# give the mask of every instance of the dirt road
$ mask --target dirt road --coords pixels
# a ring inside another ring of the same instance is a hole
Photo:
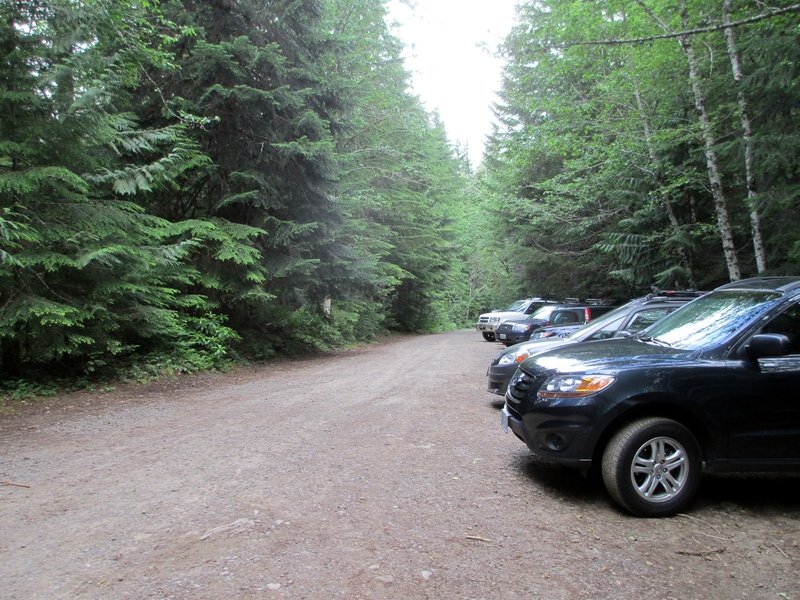
[[[500,432],[496,399],[485,392],[485,369],[499,345],[484,342],[474,330],[440,335],[399,338],[338,355],[275,364],[234,373],[188,377],[172,383],[122,387],[108,393],[81,394],[45,401],[29,414],[0,419],[0,533],[0,598],[30,599],[417,598],[572,598],[659,599],[727,598],[800,599],[800,491],[797,480],[717,480],[705,483],[691,513],[660,521],[630,518],[614,508],[599,485],[567,470],[534,464],[521,441]]]

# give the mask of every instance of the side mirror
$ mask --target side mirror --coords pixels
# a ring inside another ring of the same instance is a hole
[[[780,334],[758,334],[753,336],[745,347],[745,350],[748,356],[753,359],[784,356],[790,353],[790,342],[787,336]]]

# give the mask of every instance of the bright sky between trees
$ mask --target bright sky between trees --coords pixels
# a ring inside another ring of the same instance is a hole
[[[516,0],[388,0],[388,22],[393,32],[405,45],[404,59],[413,79],[413,91],[421,98],[427,110],[437,112],[444,123],[450,140],[468,148],[471,165],[477,166],[482,158],[486,136],[490,133],[493,120],[492,105],[500,88],[503,62],[496,56],[497,46],[503,41],[514,23]]]

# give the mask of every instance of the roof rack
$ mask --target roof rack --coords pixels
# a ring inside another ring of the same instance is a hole
[[[662,290],[655,286],[651,286],[651,293],[647,295],[648,299],[657,297],[674,298],[692,298],[699,297],[707,292],[692,289],[682,290]]]
[[[585,299],[574,297],[568,297],[570,298],[565,298],[564,303],[567,304],[585,304],[589,305],[606,304],[610,304],[612,303],[608,300],[600,298],[585,298]]]

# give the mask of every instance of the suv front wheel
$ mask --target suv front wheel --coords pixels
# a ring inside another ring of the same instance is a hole
[[[683,509],[691,502],[701,479],[701,457],[698,444],[689,430],[674,420],[663,418],[646,418],[631,423],[620,429],[610,440],[604,451],[602,463],[602,474],[605,485],[612,498],[625,509],[637,515],[647,517],[659,517],[672,515]]]

